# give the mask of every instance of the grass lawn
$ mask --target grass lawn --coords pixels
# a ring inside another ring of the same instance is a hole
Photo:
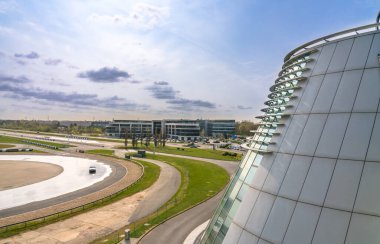
[[[14,145],[6,144],[0,144],[0,149],[5,148],[9,148],[16,147]]]
[[[149,229],[154,226],[179,213],[186,210],[199,203],[215,195],[225,187],[229,180],[229,175],[224,169],[216,165],[209,163],[191,159],[187,159],[158,155],[149,155],[146,157],[167,163],[178,169],[181,175],[181,182],[180,187],[176,194],[163,206],[159,210],[152,214],[129,225],[124,227],[117,231],[101,239],[95,241],[95,243],[115,243],[120,237],[119,235],[124,233],[124,229],[129,228],[131,231],[131,237],[139,237]]]
[[[22,141],[24,140],[31,141],[36,143],[40,143],[46,145],[54,146],[60,148],[64,148],[72,146],[72,145],[57,143],[51,142],[49,141],[35,140],[27,138],[22,138],[6,136],[0,135],[0,143],[10,143],[21,144],[37,146],[39,145],[29,144]],[[45,147],[41,146],[39,146],[43,148]]]
[[[114,152],[114,150],[102,149],[96,149],[92,150],[87,150],[86,153],[92,154],[96,154],[106,156],[113,156]]]
[[[112,197],[106,199],[102,201],[98,201],[92,204],[87,205],[83,208],[79,207],[70,212],[71,211],[67,211],[59,215],[57,214],[47,218],[45,222],[39,221],[41,220],[31,221],[25,228],[24,224],[20,224],[20,225],[13,228],[11,226],[5,233],[0,227],[0,238],[4,238],[21,233],[22,232],[39,228],[77,215],[94,209],[99,208],[112,203],[129,196],[144,190],[150,187],[158,178],[160,174],[160,167],[154,164],[148,162],[142,161],[138,161],[143,165],[144,169],[144,173],[140,180],[135,183]]]
[[[189,156],[203,158],[222,160],[231,161],[240,161],[242,156],[240,152],[236,157],[230,156],[224,156],[225,151],[221,150],[202,149],[198,148],[180,147],[164,146],[166,147],[157,147],[155,148],[152,144],[148,147],[142,146],[135,148],[136,149],[146,150],[149,151],[163,153],[178,155]],[[127,147],[129,149],[134,149],[130,146]],[[118,148],[123,149],[126,147],[118,147]]]

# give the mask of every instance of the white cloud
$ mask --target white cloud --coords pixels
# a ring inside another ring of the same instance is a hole
[[[160,7],[144,3],[138,3],[133,6],[131,11],[129,14],[125,15],[118,14],[110,15],[94,13],[89,16],[88,19],[89,22],[105,24],[109,24],[126,25],[136,28],[143,29],[152,29],[160,25],[168,18],[170,14],[169,7]]]

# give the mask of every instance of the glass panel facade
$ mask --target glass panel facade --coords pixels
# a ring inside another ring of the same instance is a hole
[[[268,97],[272,99],[264,103],[269,107],[262,109],[265,114],[261,117],[261,123],[256,133],[247,144],[250,149],[243,158],[236,173],[227,190],[208,227],[202,240],[202,243],[222,243],[230,225],[240,206],[249,187],[249,185],[252,181],[265,153],[269,153],[268,146],[272,140],[273,134],[284,119],[288,108],[288,105],[295,90],[299,88],[299,84],[306,79],[302,76],[303,72],[310,70],[305,65],[313,59],[307,54],[306,54],[295,59],[284,67],[274,85],[270,89],[271,93]]]

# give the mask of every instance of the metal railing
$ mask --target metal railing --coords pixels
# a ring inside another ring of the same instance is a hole
[[[287,54],[284,59],[284,62],[286,62],[294,57],[298,56],[300,54],[305,51],[307,51],[310,49],[329,42],[334,41],[348,37],[350,37],[379,30],[380,24],[380,23],[376,23],[368,25],[353,28],[332,34],[322,37],[306,43],[296,48]]]

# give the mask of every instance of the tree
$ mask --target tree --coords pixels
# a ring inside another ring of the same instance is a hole
[[[128,131],[126,128],[125,133],[125,139],[124,144],[127,149],[128,143]]]

